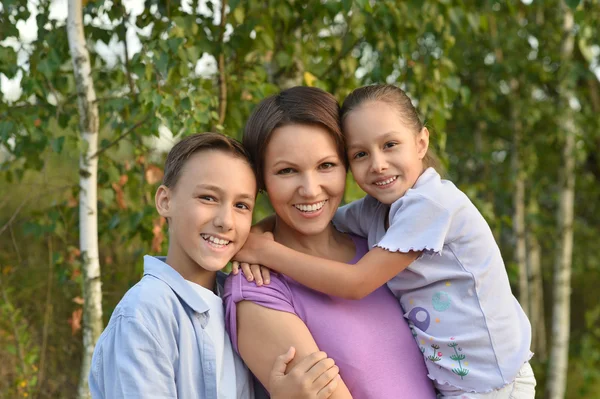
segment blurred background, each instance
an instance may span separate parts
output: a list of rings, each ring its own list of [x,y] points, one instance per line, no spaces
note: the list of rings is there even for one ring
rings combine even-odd
[[[267,96],[294,85],[317,86],[334,94],[341,102],[352,89],[370,83],[392,82],[407,90],[433,135],[431,139],[449,178],[468,194],[488,221],[501,248],[514,291],[532,321],[534,361],[539,398],[600,398],[600,239],[600,0],[476,0],[302,0],[146,0],[83,1],[83,21],[95,98],[84,110],[97,109],[98,146],[91,154],[81,126],[76,81],[67,32],[67,0],[1,0],[0,17],[0,398],[62,398],[85,397],[78,385],[86,362],[83,339],[86,330],[90,346],[124,292],[141,278],[143,254],[165,254],[167,246],[166,228],[154,209],[153,195],[161,179],[164,157],[177,138],[196,132],[218,131],[240,139],[244,123],[254,106]],[[78,166],[81,154],[98,159],[97,187],[99,264],[102,286],[93,295],[86,284],[88,262],[81,252],[79,216],[80,180],[91,177]],[[258,220],[271,212],[267,199],[261,196],[254,217]],[[346,202],[364,195],[349,176]],[[83,311],[92,302],[102,305],[103,315]]]

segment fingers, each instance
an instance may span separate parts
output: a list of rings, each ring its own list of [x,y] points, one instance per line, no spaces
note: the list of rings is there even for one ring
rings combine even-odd
[[[239,273],[240,263],[237,261],[232,261],[232,273],[233,275],[237,275]]]
[[[245,276],[246,276],[247,281],[253,281],[254,279],[254,277],[250,269],[250,264],[246,263],[240,263],[241,268],[244,275]]]
[[[334,360],[330,358],[325,358],[314,364],[309,370],[306,374],[308,378],[312,381],[316,381],[330,370],[332,370],[330,378],[323,377],[328,381],[336,375],[339,371],[336,365]],[[326,385],[326,383],[323,383],[322,386]]]
[[[294,359],[295,355],[295,347],[290,347],[286,353],[280,355],[276,358],[271,371],[271,377],[284,377],[286,369],[288,364]]]
[[[255,281],[257,286],[261,286],[263,283],[263,278],[261,274],[261,269],[260,265],[252,264],[251,266],[250,264],[250,269]]]
[[[266,267],[262,266],[260,266],[260,274],[262,275],[262,279],[265,285],[270,283],[270,269]]]
[[[322,360],[327,359],[327,355],[324,351],[319,351],[311,354],[302,359],[290,372],[296,371],[297,372],[303,374],[307,373],[310,370],[318,363]],[[313,380],[317,378],[318,374]]]
[[[341,378],[338,373],[337,375],[327,383],[322,389],[318,391],[317,396],[318,399],[326,399],[330,397],[335,391],[341,379]]]

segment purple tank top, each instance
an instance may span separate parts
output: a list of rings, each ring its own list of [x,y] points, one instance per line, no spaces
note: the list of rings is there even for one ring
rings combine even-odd
[[[435,394],[432,383],[428,377],[422,354],[415,342],[398,301],[385,285],[361,300],[354,301],[328,296],[301,285],[288,277],[280,274],[272,275],[270,285],[257,287],[254,282],[248,282],[241,274],[229,276],[225,284],[224,302],[226,307],[226,327],[236,352],[237,346],[236,303],[245,300],[251,301],[268,308],[295,314],[306,324],[319,348],[333,358],[339,367],[342,378],[355,399],[406,398],[435,399]],[[354,264],[369,251],[365,239],[352,236],[356,249],[356,257],[349,263]]]

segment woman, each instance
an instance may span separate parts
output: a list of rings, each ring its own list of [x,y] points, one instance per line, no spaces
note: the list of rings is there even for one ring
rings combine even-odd
[[[385,286],[360,301],[351,301],[327,296],[302,286],[284,275],[272,275],[270,285],[258,287],[240,274],[229,277],[225,287],[226,321],[232,342],[248,366],[267,389],[269,372],[276,357],[291,346],[296,348],[296,360],[321,349],[337,362],[342,379],[331,398],[434,398],[435,394],[424,364],[422,356],[403,317],[397,301]],[[266,191],[276,214],[274,239],[295,250],[348,263],[355,263],[368,251],[365,239],[341,233],[334,228],[331,221],[344,195],[347,161],[339,121],[339,106],[334,97],[317,88],[295,87],[265,100],[258,105],[247,123],[243,140],[253,162],[259,186]],[[296,364],[292,360],[287,369]]]

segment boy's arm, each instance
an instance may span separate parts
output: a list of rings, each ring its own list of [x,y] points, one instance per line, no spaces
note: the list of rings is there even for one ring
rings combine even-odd
[[[242,262],[260,264],[284,274],[308,287],[326,294],[348,299],[361,299],[374,291],[407,267],[420,256],[421,252],[392,252],[379,248],[375,248],[370,251],[357,263],[353,265],[317,257],[298,252],[271,240],[267,240],[256,234],[250,234],[249,238],[241,251],[236,255],[236,259]]]
[[[174,373],[171,362],[157,341],[146,327],[132,318],[122,317],[108,333],[96,348],[89,377],[90,389],[93,398],[109,398],[113,399],[130,398],[177,397],[177,392]]]

